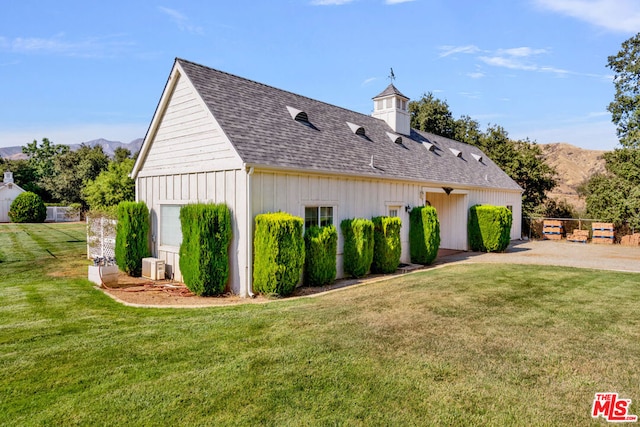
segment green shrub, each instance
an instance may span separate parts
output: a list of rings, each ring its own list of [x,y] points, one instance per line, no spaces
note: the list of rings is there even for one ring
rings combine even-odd
[[[401,221],[398,217],[378,216],[371,219],[374,225],[374,249],[371,270],[376,273],[392,273],[396,271],[400,263],[401,249],[401,241],[400,237]]]
[[[117,208],[116,242],[115,249],[115,254],[116,262],[120,270],[125,272],[131,276],[141,276],[142,259],[150,256],[148,240],[149,226],[149,210],[144,202],[121,202]]]
[[[14,200],[11,205],[8,214],[12,222],[17,223],[41,223],[45,221],[46,217],[46,207],[41,198],[36,193],[26,191],[20,194]]]
[[[260,293],[284,296],[291,294],[300,280],[304,264],[305,254],[304,240],[302,232],[303,228],[303,222],[302,218],[279,212],[262,214],[258,215],[255,220],[254,253],[253,284],[255,290]]]
[[[341,222],[341,228],[344,239],[343,256],[344,272],[353,277],[361,277],[368,273],[372,263],[374,247],[374,226],[372,220],[355,218],[357,219],[346,219]]]
[[[414,207],[410,213],[410,222],[409,237],[411,262],[418,264],[428,265],[434,262],[437,257],[438,251],[440,244],[440,226],[436,209],[431,206],[424,206],[422,207]]]
[[[468,227],[468,231],[470,247],[473,251],[492,252],[503,252],[508,246],[510,242],[510,234],[512,223],[512,213],[506,207],[486,205],[475,205],[470,208]]]
[[[305,258],[304,283],[310,286],[322,286],[333,282],[336,276],[336,267],[337,245],[338,236],[335,226],[331,225],[323,227],[313,226],[306,230],[305,235]]]
[[[227,204],[186,204],[180,210],[180,218],[182,234],[182,241],[179,251],[179,264],[184,283],[196,295],[208,296],[222,294],[226,287],[229,275],[229,247],[232,237],[231,214]]]

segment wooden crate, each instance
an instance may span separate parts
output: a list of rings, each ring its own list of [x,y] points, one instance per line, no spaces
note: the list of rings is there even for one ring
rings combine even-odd
[[[623,236],[621,239],[620,244],[626,246],[640,246],[640,233],[636,233],[632,235]]]
[[[592,223],[592,242],[598,244],[613,244],[615,236],[614,233],[614,227],[612,223]]]
[[[567,235],[566,239],[569,241],[574,242],[587,243],[590,234],[589,230],[574,230],[573,233]]]
[[[561,240],[563,232],[563,225],[561,221],[555,220],[545,220],[543,223],[543,234],[545,239],[554,240]]]

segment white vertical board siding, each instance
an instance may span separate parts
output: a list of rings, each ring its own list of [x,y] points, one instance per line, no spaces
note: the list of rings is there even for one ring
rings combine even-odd
[[[259,214],[269,212],[282,211],[304,218],[304,206],[332,206],[334,210],[334,224],[338,230],[338,278],[343,277],[342,256],[343,238],[340,229],[340,221],[350,218],[369,218],[381,215],[388,215],[389,206],[402,206],[398,213],[402,223],[401,235],[402,247],[401,262],[410,263],[409,244],[409,215],[403,207],[407,205],[415,206],[420,203],[419,196],[420,186],[416,184],[314,175],[290,174],[262,171],[256,171],[252,177],[252,216],[252,220]]]
[[[513,223],[511,231],[511,240],[521,239],[522,227],[521,229],[522,206],[522,195],[518,192],[504,192],[493,190],[474,190],[469,193],[469,207],[478,204],[483,204],[499,206],[512,206]]]
[[[334,206],[334,224],[338,230],[338,278],[343,277],[342,256],[343,239],[339,223],[346,218],[369,218],[380,215],[388,215],[389,206],[400,206],[399,215],[402,221],[401,238],[402,247],[401,262],[410,263],[409,240],[409,216],[405,209],[406,205],[414,206],[423,205],[419,192],[425,189],[424,183],[413,183],[353,178],[264,171],[256,171],[252,177],[251,212],[252,221],[259,213],[282,211],[304,218],[304,206]],[[468,212],[470,206],[478,203],[505,206],[512,205],[514,219],[511,234],[511,239],[520,239],[521,194],[517,192],[506,192],[498,190],[485,190],[463,189],[462,194],[426,193],[424,197],[437,209],[441,227],[441,248],[468,250],[467,228]]]
[[[182,280],[179,264],[178,247],[159,246],[160,206],[164,204],[183,204],[201,202],[226,203],[231,210],[232,218],[233,237],[229,251],[230,263],[229,286],[232,292],[238,294],[242,293],[242,283],[245,283],[248,270],[247,257],[247,246],[248,238],[246,194],[246,173],[242,170],[228,170],[224,171],[169,175],[165,176],[138,176],[136,183],[138,199],[145,202],[151,211],[151,225],[152,247],[153,256],[164,260],[168,271],[174,274],[174,279],[178,281]]]
[[[457,194],[453,193],[449,195],[443,192],[434,193],[426,192],[425,198],[437,211],[440,224],[441,248],[460,250],[468,250],[467,233],[467,219],[468,215],[467,194]]]
[[[208,109],[191,84],[187,79],[178,75],[175,87],[169,98],[166,109],[160,119],[158,127],[151,141],[146,141],[150,146],[142,168],[139,173],[142,176],[157,176],[166,174],[190,172],[204,172],[212,170],[226,170],[240,168],[242,163],[238,155],[216,120]]]

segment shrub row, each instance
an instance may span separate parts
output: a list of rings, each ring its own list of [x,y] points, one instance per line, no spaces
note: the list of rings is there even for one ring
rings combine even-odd
[[[196,295],[208,296],[221,294],[226,290],[229,274],[229,248],[232,237],[231,214],[227,204],[210,204],[198,203],[183,206],[180,210],[180,220],[183,239],[179,251],[179,264],[185,285]]]
[[[284,213],[267,213],[258,215],[255,220],[254,251],[253,286],[256,291],[267,294],[288,295],[292,293],[300,279],[305,257],[305,248],[303,234],[303,219]]]
[[[374,245],[374,225],[371,220],[357,218],[353,219],[346,219],[341,222],[341,228],[344,240],[343,253],[344,272],[355,278],[364,276],[369,270],[373,261]]]
[[[332,225],[323,227],[313,226],[306,230],[304,238],[305,240],[305,257],[304,280],[307,285],[314,286],[322,286],[333,282],[336,276],[336,260],[338,235],[335,226]]]
[[[132,276],[140,276],[142,268],[142,258],[150,256],[148,237],[149,227],[149,210],[144,202],[121,202],[117,208],[116,242],[115,249],[115,258],[119,269]]]
[[[433,206],[424,206],[422,207],[415,207],[411,210],[410,217],[409,239],[410,243],[410,257],[412,263],[428,265],[435,261],[440,245],[440,226],[436,210]]]
[[[502,252],[508,247],[510,240],[510,232],[512,224],[512,214],[507,207],[486,205],[475,205],[470,208],[468,224],[468,233],[470,246],[472,251],[493,252]]]
[[[401,249],[401,240],[400,236],[401,222],[400,218],[384,216],[372,217],[374,228],[374,243],[373,258],[371,266],[372,273],[392,273],[396,271],[400,263]]]

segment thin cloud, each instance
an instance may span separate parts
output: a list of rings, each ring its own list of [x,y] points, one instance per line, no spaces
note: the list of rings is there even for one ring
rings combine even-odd
[[[202,27],[192,24],[187,16],[178,11],[177,10],[161,6],[157,8],[163,13],[170,17],[172,21],[176,24],[181,31],[185,31],[193,34],[202,35],[205,33]]]
[[[451,46],[447,45],[445,46],[441,46],[438,48],[441,52],[438,57],[445,57],[458,54],[473,54],[481,52],[481,51],[478,47],[474,45],[460,46]]]
[[[410,2],[415,1],[413,0],[385,0],[385,4],[389,5],[393,5],[398,4]]]
[[[528,47],[519,47],[517,48],[499,49],[497,52],[498,55],[504,55],[516,57],[527,57],[547,53],[547,49],[535,49]]]
[[[362,82],[361,86],[364,86],[369,84],[377,80],[377,77],[371,77],[366,79]]]
[[[484,50],[474,45],[467,45],[465,46],[442,46],[438,48],[441,52],[438,56],[442,58],[461,54],[470,55],[479,55],[475,58],[488,66],[505,68],[513,70],[517,70],[534,72],[551,73],[559,77],[563,77],[571,74],[578,75],[586,75],[555,67],[546,65],[540,65],[535,61],[536,57],[549,53],[547,49],[527,47],[503,48],[492,51]],[[477,79],[486,76],[483,72],[476,71],[465,74],[471,78]],[[589,75],[593,77],[601,77],[595,76]]]
[[[595,26],[601,27],[613,32],[630,33],[636,33],[640,27],[640,3],[636,0],[533,0],[540,8],[572,17],[589,23]]]
[[[122,35],[116,35],[101,37],[96,37],[73,41],[67,40],[63,34],[59,34],[49,38],[27,37],[20,37],[12,38],[0,37],[0,50],[16,53],[27,54],[54,54],[72,57],[85,57],[89,58],[110,57],[114,56],[124,51],[133,46],[133,43],[122,40]]]

